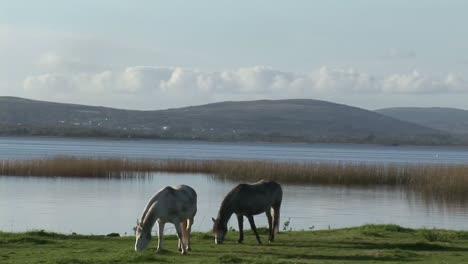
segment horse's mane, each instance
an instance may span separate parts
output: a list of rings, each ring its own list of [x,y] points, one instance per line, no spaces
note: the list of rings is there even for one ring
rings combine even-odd
[[[169,191],[173,192],[174,190],[172,187],[168,186],[167,186],[154,195],[149,201],[146,206],[142,214],[141,218],[141,222],[142,224],[147,216],[147,215],[151,208],[157,201],[161,195],[167,191]]]
[[[222,202],[218,213],[218,217],[225,216],[226,212],[229,208],[233,198],[239,192],[243,185],[247,185],[245,184],[239,184],[228,193],[224,198]]]

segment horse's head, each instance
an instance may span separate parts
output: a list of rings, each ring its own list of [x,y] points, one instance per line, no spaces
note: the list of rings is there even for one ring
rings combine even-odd
[[[222,244],[224,240],[226,234],[228,230],[227,229],[227,224],[223,224],[218,217],[217,219],[212,218],[213,222],[214,222],[213,226],[213,230],[215,237],[215,243],[218,244]]]
[[[141,251],[147,248],[149,243],[151,239],[151,231],[149,230],[144,230],[140,222],[139,224],[137,219],[137,224],[135,228],[135,234],[136,240],[135,247],[135,251]]]

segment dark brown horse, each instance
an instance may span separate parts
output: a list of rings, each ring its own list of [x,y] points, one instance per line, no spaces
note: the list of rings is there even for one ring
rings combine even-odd
[[[269,233],[269,242],[273,242],[275,233],[278,232],[279,224],[280,210],[282,199],[282,189],[280,185],[273,181],[267,181],[263,180],[253,184],[240,184],[233,189],[227,194],[222,203],[218,214],[217,219],[212,218],[214,222],[213,231],[215,235],[215,244],[221,244],[224,240],[227,230],[227,224],[232,214],[236,214],[239,226],[239,238],[238,243],[242,243],[243,239],[243,216],[246,216],[255,235],[258,243],[262,244],[256,228],[253,216],[265,212],[268,219]]]

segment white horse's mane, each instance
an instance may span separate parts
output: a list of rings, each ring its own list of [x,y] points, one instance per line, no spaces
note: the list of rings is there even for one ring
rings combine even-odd
[[[139,223],[137,219],[137,224],[139,225],[144,222],[148,212],[151,211],[152,207],[154,206],[157,201],[159,197],[167,187],[161,190],[152,197],[148,202],[142,214],[140,222]]]

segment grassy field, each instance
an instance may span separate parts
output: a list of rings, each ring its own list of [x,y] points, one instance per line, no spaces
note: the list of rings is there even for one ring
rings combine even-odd
[[[140,254],[133,251],[134,237],[119,237],[64,235],[40,231],[23,233],[0,233],[0,263],[57,263],[61,264],[108,263],[407,263],[468,263],[468,232],[426,229],[408,229],[393,225],[366,225],[360,227],[334,230],[312,231],[293,231],[280,233],[273,244],[256,245],[253,234],[248,233],[244,244],[235,244],[237,233],[229,232],[225,245],[214,245],[212,234],[206,233],[193,233],[193,250],[183,257],[176,250],[176,236],[166,236],[165,252],[159,255],[154,253],[156,240],[152,241],[150,248]],[[261,229],[263,239],[266,240],[266,229]]]
[[[249,182],[265,179],[272,179],[281,183],[327,185],[350,186],[390,186],[401,187],[420,194],[430,200],[438,200],[450,203],[468,203],[468,165],[392,164],[319,163],[296,163],[261,161],[231,161],[217,160],[205,161],[183,160],[162,160],[158,161],[111,158],[101,158],[56,157],[49,159],[27,160],[8,160],[0,161],[0,175],[25,176],[97,177],[144,177],[154,172],[206,173],[218,178]]]

